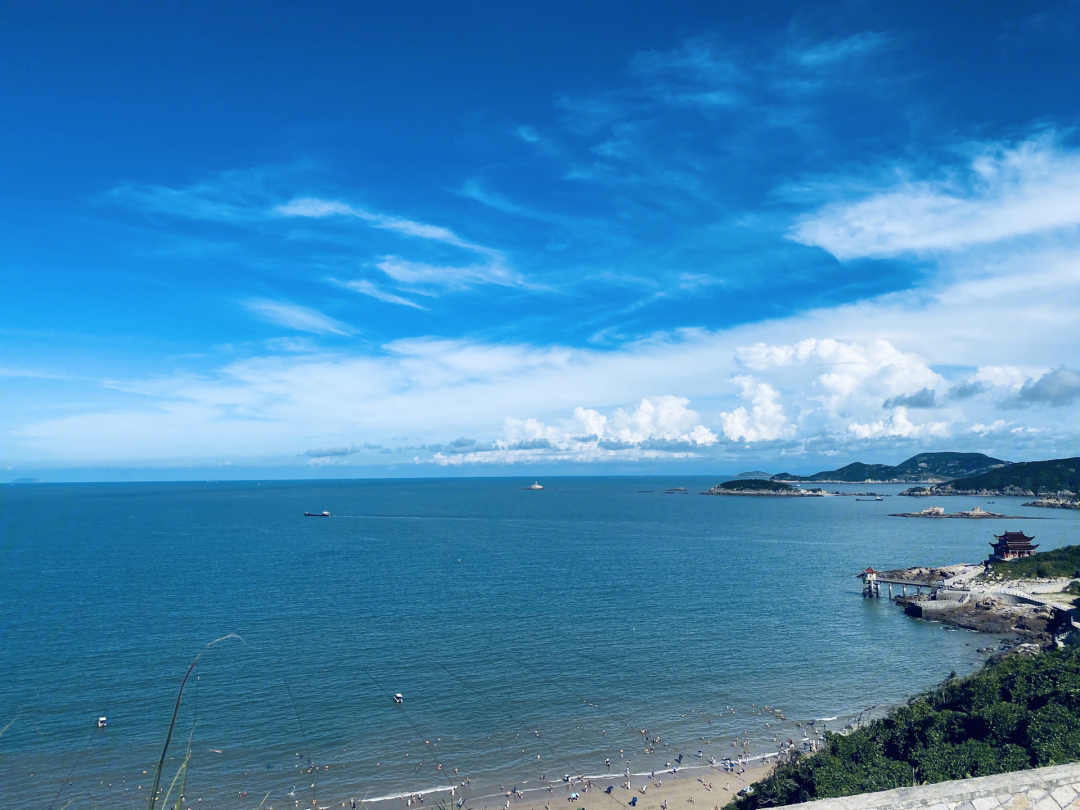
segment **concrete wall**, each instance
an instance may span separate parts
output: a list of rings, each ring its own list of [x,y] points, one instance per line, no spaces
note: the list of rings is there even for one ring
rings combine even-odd
[[[920,601],[908,603],[905,608],[905,614],[920,618],[930,618],[937,614],[956,609],[961,606],[958,601]]]
[[[894,790],[837,799],[826,799],[787,807],[811,810],[912,810],[917,807],[931,810],[1080,810],[1080,763],[1065,765]]]

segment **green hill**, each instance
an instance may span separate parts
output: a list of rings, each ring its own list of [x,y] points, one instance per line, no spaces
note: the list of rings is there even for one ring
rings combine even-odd
[[[818,799],[853,795],[907,786],[989,775],[1080,760],[1080,648],[1071,647],[1030,657],[1014,655],[966,679],[951,680],[891,711],[887,716],[847,735],[827,734],[824,750],[778,766],[773,774],[755,785],[753,794],[732,800],[726,807],[735,810],[781,806]]]
[[[1080,578],[1080,546],[1073,545],[1043,552],[1037,552],[1029,557],[1003,562],[991,563],[991,573],[1003,579],[1055,578],[1060,577]]]
[[[974,475],[999,468],[1007,468],[1011,463],[979,453],[940,452],[919,454],[895,466],[856,462],[834,470],[819,472],[810,476],[803,476],[781,473],[772,477],[772,481],[804,481],[864,483],[945,481]]]
[[[733,491],[759,491],[778,492],[795,491],[796,488],[784,483],[770,480],[752,479],[743,479],[726,481],[719,485],[719,489]]]
[[[945,485],[932,487],[931,494],[950,494],[986,491],[1004,495],[1008,494],[1029,495],[1050,494],[1067,491],[1074,493],[1080,492],[1080,457],[1020,463],[952,481]]]

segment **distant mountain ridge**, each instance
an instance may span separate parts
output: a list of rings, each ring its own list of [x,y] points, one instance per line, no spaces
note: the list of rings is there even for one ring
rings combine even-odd
[[[783,473],[772,476],[770,480],[788,482],[851,483],[941,483],[988,473],[1013,466],[1011,462],[993,458],[981,453],[936,452],[918,454],[895,466],[856,462],[835,470],[823,471],[810,476],[801,476]]]
[[[1010,464],[1005,467],[954,480],[925,489],[917,488],[918,492],[907,491],[900,494],[931,495],[946,495],[979,494],[1007,496],[1011,495],[1030,496],[1063,494],[1068,497],[1073,497],[1080,492],[1080,457]]]

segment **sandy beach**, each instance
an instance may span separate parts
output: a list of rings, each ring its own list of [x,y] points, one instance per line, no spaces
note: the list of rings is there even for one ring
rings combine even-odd
[[[584,808],[588,810],[619,810],[629,807],[633,797],[637,798],[635,810],[659,810],[666,800],[669,810],[696,804],[707,810],[723,806],[742,788],[767,776],[774,766],[756,761],[746,767],[744,773],[725,772],[721,766],[688,767],[678,770],[673,777],[671,771],[657,772],[655,777],[636,775],[630,777],[632,790],[621,787],[625,777],[621,774],[608,779],[592,779],[592,788],[583,793],[581,784],[557,783],[550,792],[546,789],[525,792],[523,799],[510,798],[510,810],[559,810],[563,808]],[[506,807],[507,795],[490,795],[467,798],[463,807],[475,810],[501,810]],[[615,786],[610,794],[605,792],[609,785]],[[572,793],[579,794],[576,800],[569,799]]]
[[[706,810],[723,806],[742,788],[767,776],[776,764],[774,756],[758,757],[730,772],[724,770],[722,764],[690,765],[653,773],[632,773],[629,778],[622,774],[576,777],[573,782],[557,781],[543,787],[506,785],[503,792],[455,790],[453,804],[464,796],[463,810],[505,810],[509,801],[510,810],[557,810],[566,809],[605,810],[633,807],[637,810],[661,810],[666,801],[668,810],[699,803]],[[421,807],[438,808],[441,802],[451,803],[445,792],[426,795],[423,805],[415,795],[410,805],[407,798],[364,802],[363,806],[375,808]],[[623,784],[628,781],[631,786],[628,790]],[[514,787],[520,788],[517,794],[512,793]]]

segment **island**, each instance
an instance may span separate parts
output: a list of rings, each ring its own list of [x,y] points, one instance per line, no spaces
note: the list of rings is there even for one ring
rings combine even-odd
[[[708,495],[778,496],[797,497],[822,497],[827,494],[824,490],[817,488],[809,490],[804,490],[782,482],[756,479],[743,479],[726,481],[702,493]]]
[[[1008,515],[986,511],[977,506],[968,512],[946,513],[943,507],[931,507],[918,512],[900,513],[893,513],[888,516],[900,517],[934,518],[993,519],[1030,520],[1046,519],[1036,516],[1022,516]]]
[[[939,483],[1012,466],[1009,462],[979,453],[935,452],[918,454],[894,466],[856,462],[834,470],[822,471],[810,476],[803,476],[781,473],[773,476],[770,480],[788,482],[843,483]]]
[[[1023,505],[1050,508],[1080,508],[1077,494],[1080,490],[1080,457],[1010,464],[1001,468],[927,487],[923,486],[912,487],[899,493],[903,496],[916,497],[961,495],[992,496],[1002,497],[1015,496],[1035,497],[1039,499]]]
[[[1056,497],[1039,498],[1034,501],[1021,504],[1024,506],[1046,508],[1071,509],[1075,510],[1080,508],[1080,498]]]

